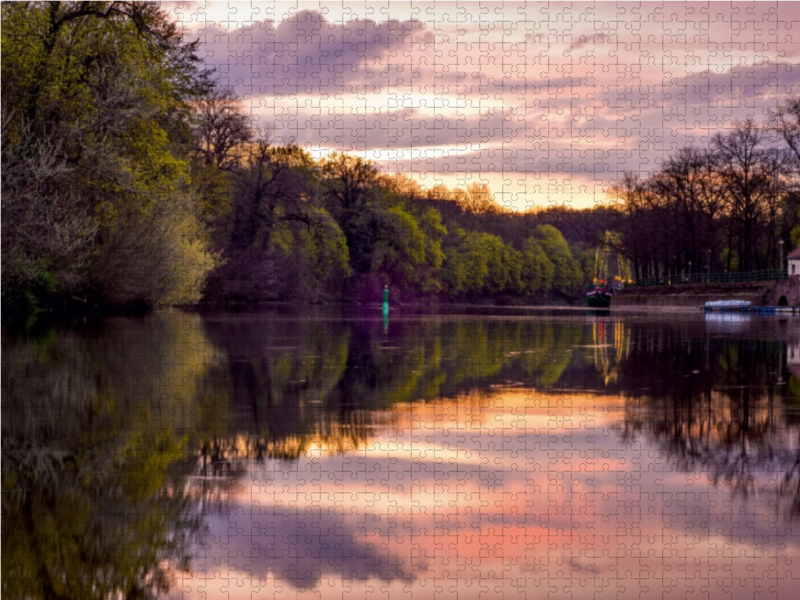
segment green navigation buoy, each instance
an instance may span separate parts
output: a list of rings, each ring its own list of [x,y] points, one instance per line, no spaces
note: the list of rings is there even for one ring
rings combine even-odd
[[[389,293],[388,286],[385,285],[383,292],[383,300],[382,307],[383,319],[384,331],[386,332],[388,329],[389,305]]]

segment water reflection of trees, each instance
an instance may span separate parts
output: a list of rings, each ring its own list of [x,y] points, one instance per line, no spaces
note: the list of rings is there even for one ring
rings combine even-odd
[[[558,384],[575,362],[571,347],[587,342],[587,331],[582,322],[435,319],[392,323],[387,334],[378,322],[270,317],[206,317],[166,311],[141,320],[113,319],[73,329],[44,329],[35,335],[15,337],[3,332],[2,466],[3,470],[3,593],[13,597],[94,597],[155,595],[169,584],[170,573],[187,567],[182,540],[201,525],[205,510],[246,473],[258,471],[267,459],[293,460],[307,452],[342,452],[365,445],[398,403],[458,396],[469,390],[509,385],[546,386]],[[162,560],[177,566],[162,570]]]
[[[767,336],[746,335],[734,336],[705,329],[698,322],[686,324],[663,324],[657,327],[634,328],[632,348],[628,358],[619,365],[625,400],[624,420],[619,424],[619,434],[625,443],[643,435],[657,441],[674,467],[683,472],[707,473],[713,485],[726,485],[736,496],[747,497],[757,492],[771,492],[779,503],[788,502],[787,512],[800,513],[800,455],[797,444],[799,432],[794,398],[785,394],[786,388],[780,384],[786,375],[782,367],[787,343]]]
[[[207,360],[195,351],[202,339],[197,333],[196,319],[169,314],[120,326],[109,321],[87,335],[52,331],[19,340],[3,337],[2,472],[3,555],[2,592],[6,598],[144,598],[158,595],[173,585],[177,573],[187,568],[188,538],[199,526],[181,476],[171,468],[185,456],[186,444],[173,417],[188,408],[194,394],[193,375]]]
[[[796,404],[800,382],[785,361],[786,343],[798,345],[800,334],[739,323],[740,330],[705,328],[705,321],[578,317],[567,320],[434,318],[391,322],[388,334],[377,320],[289,319],[270,313],[202,317],[173,312],[138,320],[111,320],[79,330],[52,330],[24,338],[3,337],[2,473],[4,530],[2,591],[10,597],[92,597],[157,595],[180,569],[186,568],[185,537],[199,531],[203,518],[248,474],[269,480],[268,459],[293,460],[310,452],[343,452],[364,446],[390,421],[395,405],[447,398],[476,398],[506,387],[600,390],[624,395],[627,404],[618,430],[624,442],[643,435],[659,441],[668,457],[682,471],[709,473],[713,481],[746,495],[766,486],[791,506],[780,512],[797,512],[800,471]],[[164,560],[177,566],[162,570]]]
[[[234,319],[209,317],[204,323],[204,332],[219,352],[220,360],[206,370],[199,385],[200,404],[209,406],[197,428],[204,436],[201,451],[208,466],[243,457],[293,459],[313,447],[327,451],[342,451],[363,446],[381,424],[375,420],[397,403],[459,396],[472,389],[504,385],[549,386],[558,383],[574,359],[572,348],[590,341],[588,328],[581,322],[478,320],[412,320],[393,323],[390,335],[383,332],[379,321],[282,320],[258,314]]]

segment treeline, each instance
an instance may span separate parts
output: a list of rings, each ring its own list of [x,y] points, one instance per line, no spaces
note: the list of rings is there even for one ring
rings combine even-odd
[[[800,195],[798,191],[798,168],[800,164],[800,100],[791,100],[772,112],[764,123],[758,124],[751,120],[735,123],[731,131],[714,135],[705,148],[687,147],[670,156],[658,170],[643,178],[629,172],[612,191],[614,210],[618,212],[613,227],[622,234],[621,252],[629,258],[638,277],[655,277],[684,273],[753,271],[778,268],[780,260],[779,239],[786,245],[784,256],[800,243]]]
[[[155,305],[215,301],[303,301],[376,300],[383,285],[389,285],[395,298],[473,301],[568,300],[576,296],[592,270],[590,242],[569,244],[556,227],[535,215],[513,214],[497,205],[486,185],[424,190],[407,177],[382,173],[374,163],[338,152],[318,161],[297,145],[274,145],[268,131],[259,131],[232,90],[219,86],[197,56],[198,42],[187,43],[170,17],[155,4],[134,2],[29,2],[2,4],[2,298],[5,309],[13,313],[39,307],[146,309]]]
[[[555,298],[570,299],[582,286],[585,270],[558,229],[548,225],[531,226],[525,237],[515,240],[479,229],[480,218],[468,228],[464,222],[479,213],[486,220],[492,214],[503,213],[484,184],[471,185],[465,190],[440,187],[423,191],[416,182],[404,176],[383,174],[375,164],[352,155],[335,153],[317,161],[297,146],[273,147],[263,138],[240,144],[232,150],[245,149],[242,161],[226,172],[213,171],[223,182],[218,188],[231,190],[231,207],[209,223],[223,262],[209,275],[205,298],[220,300],[332,299],[378,301],[383,285],[390,285],[394,296],[404,300],[435,298],[464,301]]]

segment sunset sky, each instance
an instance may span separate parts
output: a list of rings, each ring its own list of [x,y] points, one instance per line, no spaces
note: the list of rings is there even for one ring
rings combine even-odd
[[[379,163],[385,171],[410,173],[426,188],[441,182],[451,187],[485,180],[501,204],[519,210],[557,204],[581,208],[608,201],[605,191],[625,170],[650,172],[663,157],[686,145],[705,146],[712,134],[728,129],[735,120],[751,117],[761,124],[768,110],[800,90],[800,3],[564,3],[392,2],[377,3],[167,2],[162,6],[183,24],[189,38],[203,41],[199,55],[216,68],[222,82],[234,86],[262,127],[274,127],[279,141],[294,140],[318,157],[335,150],[356,153]]]

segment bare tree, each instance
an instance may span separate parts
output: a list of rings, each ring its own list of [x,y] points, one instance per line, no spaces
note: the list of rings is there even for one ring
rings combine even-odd
[[[750,119],[743,122],[737,122],[733,131],[726,135],[718,134],[712,139],[717,159],[717,170],[723,187],[726,206],[730,221],[730,239],[735,243],[740,262],[739,268],[745,271],[769,264],[769,259],[774,253],[774,228],[778,202],[785,191],[781,175],[785,172],[785,156],[779,149],[763,147],[766,140],[765,132]],[[728,253],[728,267],[731,268],[732,253]]]
[[[783,139],[792,153],[794,154],[797,163],[800,164],[800,98],[793,98],[788,100],[785,104],[772,111],[768,123]]]
[[[672,245],[671,256],[676,257],[678,264],[676,268],[686,268],[689,261],[696,265],[706,249],[711,248],[714,252],[719,242],[718,236],[719,221],[723,207],[723,196],[719,178],[715,177],[716,157],[709,151],[692,148],[684,148],[667,160],[663,168],[651,177],[649,183],[652,191],[657,197],[659,203],[667,214]]]
[[[232,152],[237,148],[253,139],[250,117],[245,112],[240,100],[232,89],[220,87],[214,90],[196,103],[196,113],[194,127],[196,142],[196,151],[201,157],[205,165],[225,170],[238,166],[241,160],[241,153]]]

